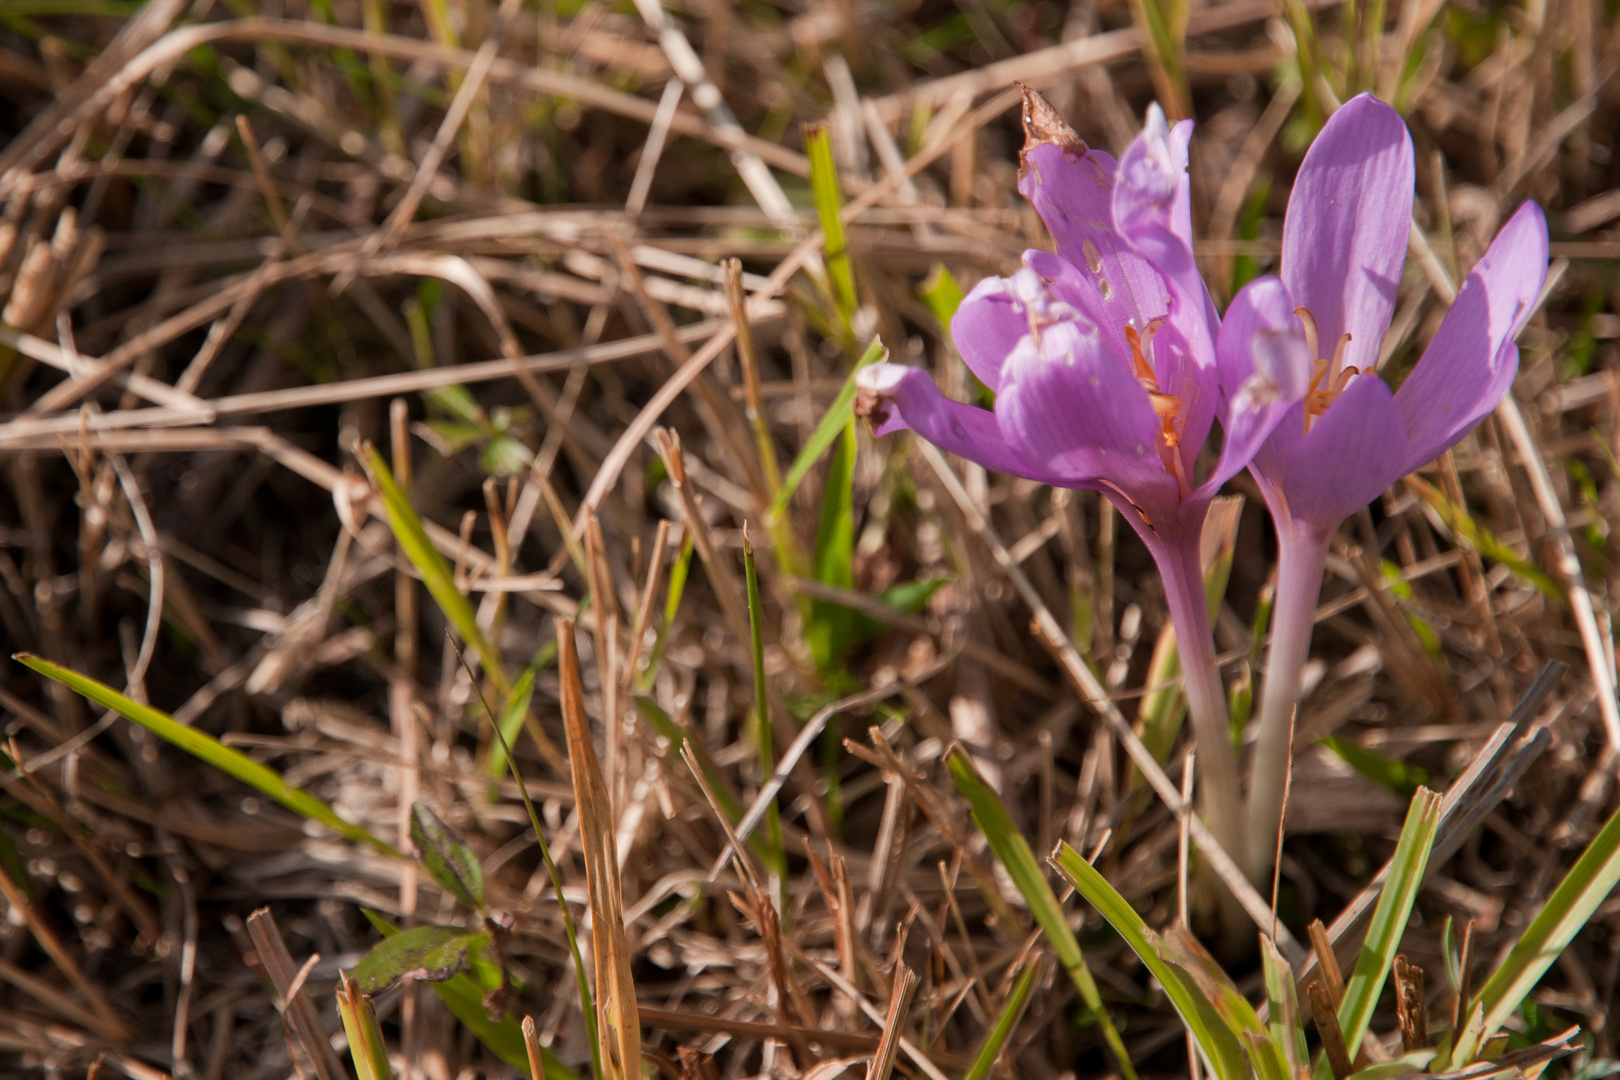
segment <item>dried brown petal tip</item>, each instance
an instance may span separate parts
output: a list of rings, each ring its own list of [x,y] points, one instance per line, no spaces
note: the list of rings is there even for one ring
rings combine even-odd
[[[1068,151],[1082,154],[1089,150],[1087,146],[1061,116],[1054,106],[1039,92],[1024,84],[1018,84],[1023,94],[1022,119],[1026,135],[1025,152],[1043,143],[1052,143]]]

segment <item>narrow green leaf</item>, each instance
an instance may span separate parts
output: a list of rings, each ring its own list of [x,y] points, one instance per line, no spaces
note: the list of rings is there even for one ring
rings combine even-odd
[[[816,579],[824,584],[845,589],[853,588],[854,513],[853,486],[857,446],[855,423],[853,417],[845,426],[835,448],[827,477],[814,554]],[[825,677],[840,667],[858,632],[859,622],[855,611],[841,604],[815,599],[810,606],[810,614],[804,634],[817,668]]]
[[[1127,1080],[1136,1080],[1136,1073],[1117,1030],[1105,1008],[1094,979],[1085,964],[1081,948],[1051,888],[1025,838],[1019,832],[998,795],[981,778],[965,753],[957,746],[949,755],[946,762],[956,787],[971,806],[973,818],[985,836],[990,847],[1025,900],[1027,908],[1045,934],[1058,959],[1101,1028],[1102,1034]]]
[[[385,939],[356,964],[351,975],[363,993],[377,994],[405,977],[438,983],[470,968],[473,951],[489,941],[487,934],[455,927],[421,926]]]
[[[1261,1023],[1255,1010],[1228,976],[1185,927],[1176,924],[1160,935],[1158,945],[1162,957],[1179,967],[1210,1005],[1218,1018],[1239,1040],[1247,1051],[1258,1080],[1295,1080],[1289,1072],[1284,1050],[1273,1041],[1269,1029]]]
[[[1389,973],[1411,913],[1438,828],[1441,796],[1425,788],[1419,788],[1412,801],[1361,951],[1347,984],[1338,1015],[1346,1046],[1352,1057],[1357,1053]],[[1331,1067],[1324,1057],[1316,1071],[1317,1080],[1331,1080]]]
[[[757,565],[751,544],[745,534],[743,545],[747,607],[750,629],[750,641],[753,665],[755,701],[756,739],[762,778],[770,778],[775,770],[773,739],[764,662],[762,605],[759,588]],[[765,814],[766,834],[768,848],[767,869],[781,880],[783,889],[787,886],[785,857],[778,806],[773,798],[767,805]]]
[[[1475,994],[1469,1011],[1479,1010],[1484,1022],[1478,1027],[1470,1025],[1450,1059],[1448,1069],[1471,1063],[1480,1048],[1516,1010],[1548,969],[1620,883],[1620,811],[1614,813],[1522,933],[1500,966]]]
[[[847,239],[840,215],[842,198],[828,127],[822,123],[806,125],[806,153],[809,160],[812,193],[823,232],[826,264],[841,322],[848,329],[857,306],[854,278],[849,257]]]
[[[387,463],[376,447],[368,442],[362,448],[361,460],[367,466],[386,508],[389,523],[400,549],[419,573],[430,594],[462,640],[475,650],[503,699],[509,695],[511,687],[497,652],[490,646],[477,622],[473,606],[455,585],[451,568],[429,539],[421,519],[397,485]]]
[[[1409,1077],[1423,1073],[1436,1056],[1436,1051],[1431,1048],[1417,1050],[1404,1054],[1389,1061],[1376,1064],[1352,1073],[1346,1080],[1392,1080],[1396,1077]]]
[[[1299,1077],[1301,1063],[1308,1061],[1308,1051],[1305,1032],[1300,1021],[1296,988],[1291,967],[1269,937],[1261,935],[1261,953],[1269,1016],[1269,1030],[1272,1041],[1283,1053],[1288,1077]]]
[[[1022,1017],[1042,965],[1038,962],[1029,962],[1025,966],[1002,1008],[998,1014],[991,1029],[963,1080],[984,1080],[989,1074],[1006,1043]]]
[[[944,333],[949,333],[951,322],[964,297],[963,293],[953,274],[943,262],[935,262],[918,293],[935,317]]]
[[[486,701],[484,701],[485,712],[491,722],[494,735],[506,754],[508,768],[516,783],[543,861],[553,885],[555,900],[559,910],[575,968],[576,986],[592,1056],[593,1076],[603,1076],[599,1045],[596,1012],[579,945],[577,930],[565,898],[560,873],[550,852],[539,817],[511,749]],[[523,1046],[520,1032],[519,1045]]]
[[[402,859],[404,854],[360,826],[339,817],[326,803],[287,783],[280,774],[197,729],[177,722],[165,713],[135,701],[101,683],[31,654],[18,652],[13,658],[39,673],[139,725],[168,742],[261,792],[299,815],[318,822],[344,838],[368,844],[382,853]]]
[[[781,513],[808,472],[840,435],[853,416],[853,410],[856,391],[854,376],[861,368],[885,359],[888,354],[880,339],[874,339],[865,351],[819,424],[794,461],[766,515],[768,521],[774,521]]]
[[[515,743],[529,713],[534,688],[535,670],[532,666],[525,669],[505,701],[498,724],[502,738],[493,742],[490,748],[487,770],[488,776],[497,778],[506,772],[507,762],[505,746]]]
[[[341,982],[336,992],[337,1002],[358,1080],[392,1080],[392,1072],[384,1040],[369,996],[357,993],[353,1001]]]
[[[1406,478],[1405,483],[1436,511],[1449,529],[1477,551],[1484,558],[1507,567],[1514,574],[1552,598],[1562,599],[1565,593],[1548,574],[1516,552],[1473,518],[1466,508],[1453,503],[1437,488],[1414,475]]]
[[[678,756],[682,746],[687,740],[683,730],[653,699],[644,695],[638,695],[633,700],[638,713],[653,730],[669,742],[672,753]],[[694,743],[694,752],[722,810],[733,824],[740,821],[744,812],[727,784],[723,775]]]
[[[1408,797],[1428,780],[1428,772],[1420,767],[1374,753],[1353,742],[1331,736],[1321,736],[1317,741],[1342,759],[1357,772],[1373,782]]]
[[[1245,1053],[1236,1036],[1216,1014],[1213,1007],[1182,969],[1166,960],[1160,950],[1159,939],[1130,904],[1081,855],[1065,842],[1060,845],[1052,860],[1054,866],[1111,925],[1161,985],[1187,1028],[1191,1031],[1218,1080],[1249,1080]]]
[[[679,553],[669,572],[669,577],[663,614],[653,646],[649,651],[645,666],[636,678],[635,689],[638,694],[644,694],[652,688],[667,644],[667,635],[678,611],[689,575],[694,548],[691,532],[687,530]],[[662,461],[654,455],[653,461]]]
[[[419,850],[422,865],[439,885],[470,907],[481,910],[484,903],[484,880],[480,863],[476,853],[449,829],[426,804],[419,802],[412,805],[410,831],[413,842]]]

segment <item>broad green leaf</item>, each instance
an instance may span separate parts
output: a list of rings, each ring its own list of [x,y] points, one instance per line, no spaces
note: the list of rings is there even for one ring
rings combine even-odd
[[[852,418],[856,389],[854,379],[856,373],[862,368],[886,358],[887,352],[880,339],[874,339],[863,354],[825,415],[794,461],[767,513],[767,520],[773,521],[779,516],[810,469],[832,445]]]
[[[1401,795],[1409,796],[1428,781],[1428,772],[1420,767],[1374,753],[1353,742],[1331,736],[1321,736],[1317,741],[1338,756],[1364,777]]]
[[[419,802],[412,805],[410,832],[412,840],[418,849],[422,865],[440,886],[470,907],[481,910],[484,903],[484,880],[480,863],[476,853],[453,833],[426,804]]]
[[[471,975],[464,972],[444,981],[429,984],[453,1015],[478,1038],[481,1043],[504,1062],[521,1070],[528,1070],[528,1058],[519,1022],[507,1016],[492,1021],[484,1004],[485,992]],[[547,1049],[541,1048],[546,1080],[582,1080],[577,1073],[559,1060]],[[373,911],[362,908],[363,912],[375,928],[386,937],[397,936],[402,932]]]
[[[1022,1016],[1042,965],[1037,962],[1029,962],[1025,966],[979,1050],[963,1080],[984,1080],[989,1074],[1006,1043]]]
[[[534,690],[535,668],[531,666],[525,669],[504,703],[498,725],[502,738],[494,741],[490,748],[487,770],[487,775],[498,778],[507,771],[507,760],[505,747],[516,743],[518,735],[528,715]]]
[[[1346,984],[1344,996],[1338,1014],[1348,1052],[1354,1057],[1366,1032],[1399,946],[1421,883],[1438,827],[1441,796],[1425,788],[1419,788],[1413,799],[1355,967]],[[1331,1068],[1324,1055],[1316,1070],[1316,1080],[1331,1080]]]
[[[1096,982],[1085,964],[1081,948],[1042,870],[1023,835],[1019,832],[998,795],[984,783],[964,751],[958,746],[949,755],[946,762],[956,787],[971,806],[973,818],[986,837],[990,847],[1025,900],[1026,906],[1045,934],[1058,959],[1101,1028],[1102,1034],[1127,1080],[1136,1080],[1136,1073],[1117,1030],[1103,1004]]]
[[[1245,1053],[1236,1036],[1216,1014],[1213,1007],[1182,969],[1166,960],[1160,951],[1159,939],[1130,904],[1081,855],[1065,842],[1061,844],[1053,859],[1054,866],[1115,929],[1165,991],[1186,1027],[1190,1030],[1218,1080],[1249,1080]]]
[[[362,457],[384,503],[390,525],[400,549],[417,570],[429,592],[459,636],[474,649],[503,698],[509,694],[511,685],[502,667],[499,654],[491,648],[477,622],[474,610],[467,598],[455,585],[451,568],[429,539],[421,519],[397,485],[386,462],[374,445],[367,443],[362,447]]]
[[[831,282],[840,321],[847,331],[857,306],[854,278],[849,257],[847,239],[840,214],[842,199],[834,156],[827,126],[821,122],[806,126],[806,153],[809,160],[812,193],[825,239],[823,244],[828,276]]]
[[[135,701],[101,683],[29,653],[17,653],[14,659],[103,707],[113,711],[212,766],[245,783],[299,815],[318,822],[343,838],[364,843],[395,858],[404,858],[404,854],[360,826],[339,817],[326,803],[287,783],[280,774],[197,729],[177,722],[165,713]]]
[[[363,993],[376,994],[404,978],[410,978],[433,982],[443,981],[470,968],[473,951],[490,941],[486,934],[455,927],[423,926],[386,938],[356,964],[351,975]]]
[[[1567,947],[1620,882],[1620,811],[1614,813],[1525,929],[1498,969],[1475,994],[1469,1012],[1479,1011],[1481,1023],[1469,1024],[1450,1059],[1450,1068],[1471,1063],[1481,1046],[1512,1015],[1561,952]]]

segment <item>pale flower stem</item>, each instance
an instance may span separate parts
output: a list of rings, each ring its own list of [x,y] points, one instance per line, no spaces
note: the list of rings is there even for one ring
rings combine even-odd
[[[1199,787],[1203,812],[1212,833],[1239,866],[1246,866],[1241,795],[1236,757],[1233,749],[1225,693],[1217,666],[1195,531],[1193,543],[1150,544],[1165,585],[1167,604],[1175,631],[1188,707],[1198,746]]]
[[[1309,654],[1315,615],[1330,538],[1307,528],[1290,529],[1285,525],[1279,529],[1280,548],[1277,587],[1259,716],[1257,743],[1252,763],[1247,825],[1248,876],[1253,880],[1269,878],[1276,852],[1279,816],[1282,812],[1290,753],[1291,716],[1300,696],[1302,671]]]

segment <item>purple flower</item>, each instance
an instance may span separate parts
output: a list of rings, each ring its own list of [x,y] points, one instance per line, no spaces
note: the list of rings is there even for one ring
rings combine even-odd
[[[1014,276],[982,280],[964,301],[952,321],[952,334],[965,363],[997,395],[993,412],[949,401],[922,369],[882,363],[860,372],[861,408],[879,435],[908,428],[941,447],[991,469],[1058,486],[1099,490],[1115,503],[1145,541],[1161,570],[1183,664],[1189,707],[1198,736],[1211,828],[1239,859],[1241,804],[1199,566],[1199,540],[1210,499],[1242,467],[1305,389],[1306,356],[1292,337],[1255,335],[1229,365],[1217,363],[1218,316],[1193,262],[1187,167],[1191,122],[1170,128],[1156,105],[1121,161],[1086,147],[1043,98],[1026,89],[1019,189],[1046,221],[1058,251],[1028,250]],[[1195,475],[1198,456],[1218,415],[1225,435],[1218,462],[1202,481]]]
[[[1391,318],[1410,235],[1414,180],[1413,148],[1405,124],[1391,107],[1364,93],[1345,104],[1329,120],[1306,155],[1291,192],[1283,234],[1281,277],[1254,280],[1233,299],[1217,339],[1222,368],[1242,363],[1259,342],[1300,366],[1293,377],[1306,379],[1307,391],[1271,433],[1250,464],[1274,519],[1281,547],[1278,590],[1249,812],[1250,866],[1269,875],[1288,753],[1287,731],[1309,642],[1328,544],[1340,523],[1400,478],[1451,448],[1501,401],[1517,372],[1518,352],[1513,340],[1534,307],[1547,272],[1547,229],[1540,207],[1527,202],[1509,220],[1473,269],[1418,364],[1395,393],[1376,373],[1381,344]]]

